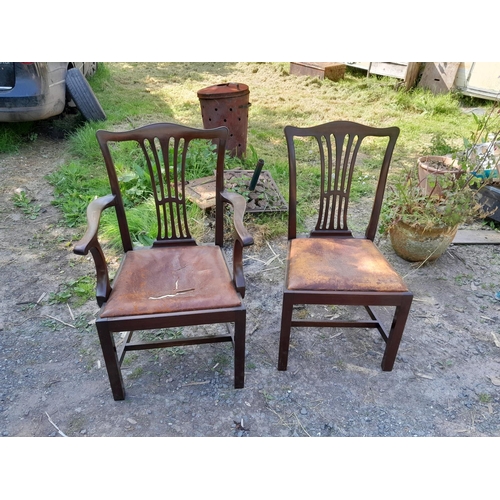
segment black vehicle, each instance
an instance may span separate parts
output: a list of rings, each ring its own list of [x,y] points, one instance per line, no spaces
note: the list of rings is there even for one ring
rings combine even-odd
[[[93,62],[0,62],[0,122],[20,122],[41,120],[61,114],[67,106],[75,106],[87,121],[105,121],[106,116],[87,80],[96,72],[98,63]]]

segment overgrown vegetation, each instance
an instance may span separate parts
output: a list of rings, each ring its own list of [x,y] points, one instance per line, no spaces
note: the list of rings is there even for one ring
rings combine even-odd
[[[33,141],[37,139],[37,134],[35,131],[36,124],[32,122],[24,122],[22,123],[0,123],[0,153],[14,153],[18,151],[20,146],[25,142]]]
[[[12,198],[13,204],[22,211],[27,218],[32,219],[36,219],[42,207],[38,204],[34,203],[34,200],[28,196],[27,196],[25,191],[21,191],[14,194]]]
[[[62,209],[67,225],[79,227],[85,223],[85,209],[91,198],[109,193],[109,187],[95,133],[98,127],[121,130],[156,122],[169,121],[196,127],[203,127],[197,91],[210,85],[226,82],[242,82],[250,87],[250,100],[247,156],[240,165],[228,163],[228,167],[254,168],[257,158],[262,158],[283,195],[287,198],[287,155],[283,129],[285,125],[309,126],[332,120],[352,120],[375,126],[399,126],[401,132],[393,159],[393,172],[414,164],[417,158],[430,152],[438,140],[448,147],[457,149],[474,125],[474,116],[461,112],[462,105],[488,108],[489,103],[481,101],[471,101],[453,93],[437,95],[419,88],[408,91],[398,87],[395,79],[375,77],[348,70],[344,79],[338,82],[289,75],[289,63],[102,63],[90,83],[109,119],[103,124],[85,124],[69,135],[68,145],[73,159],[49,178],[55,187],[56,205]],[[133,151],[118,151],[121,156],[122,176],[127,182],[127,202],[135,207],[131,217],[142,224],[148,221],[150,206],[145,186],[144,167],[136,161]],[[286,231],[286,213],[265,213],[246,216],[252,232],[271,237]],[[366,160],[355,180],[354,195],[360,197],[369,195],[373,188],[373,162]],[[298,173],[302,190],[312,201],[314,189],[320,182],[313,166]],[[102,219],[107,238],[116,242],[115,215],[110,213]],[[198,157],[193,159],[194,176],[203,176],[204,154],[200,151]],[[204,228],[204,215],[198,207],[194,207],[190,217],[195,221],[194,227]],[[138,242],[147,243],[152,238],[150,229],[138,228],[134,236]],[[298,217],[305,219],[311,211],[308,203],[302,203]],[[0,130],[0,140],[5,131],[12,134],[16,127],[8,125]],[[380,151],[374,146],[370,154],[376,156]],[[24,132],[24,140],[28,140],[30,132]]]
[[[485,217],[492,214],[484,210],[477,198],[477,192],[498,175],[496,168],[500,160],[500,156],[495,153],[500,129],[500,116],[498,112],[498,103],[494,102],[483,116],[473,114],[474,128],[463,138],[461,147],[453,147],[441,133],[434,134],[431,141],[431,156],[427,157],[426,163],[439,170],[442,175],[436,175],[425,178],[425,183],[415,167],[406,167],[392,182],[389,187],[382,213],[382,222],[379,229],[384,232],[400,222],[418,228],[451,228],[463,223],[472,218]],[[444,160],[448,160],[450,167],[445,166]],[[444,173],[449,168],[453,173]]]
[[[96,281],[94,276],[83,276],[63,284],[58,292],[51,293],[49,297],[49,304],[59,304],[72,302],[76,306],[82,305],[95,295],[95,291]]]

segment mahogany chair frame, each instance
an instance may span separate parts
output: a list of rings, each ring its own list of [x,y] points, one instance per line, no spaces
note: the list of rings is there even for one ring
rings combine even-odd
[[[377,230],[390,163],[399,132],[397,127],[377,128],[346,121],[339,121],[306,128],[288,126],[284,129],[288,150],[289,172],[289,193],[288,252],[283,300],[278,362],[278,370],[287,370],[291,327],[377,328],[386,344],[381,365],[384,372],[392,370],[409,313],[413,295],[373,243]],[[330,255],[316,255],[312,253],[303,258],[305,267],[311,266],[315,258],[321,267],[321,260],[330,262],[328,269],[332,282],[336,282],[336,274],[347,273],[349,279],[341,285],[328,287],[316,285],[313,278],[306,277],[310,269],[304,273],[307,289],[290,288],[291,272],[291,249],[297,237],[297,163],[295,143],[296,138],[312,137],[318,145],[321,174],[320,206],[316,226],[309,234],[310,242],[317,243],[336,242],[345,254],[351,248],[357,249],[359,243],[371,253],[365,257],[361,250],[359,255],[344,255],[344,259],[339,260],[347,270],[335,269],[335,251]],[[354,237],[347,224],[348,208],[351,183],[359,149],[364,139],[370,137],[387,137],[387,145],[380,168],[373,206],[364,238]],[[352,306],[363,306],[368,315],[366,320],[296,319],[293,315],[294,306],[301,304]],[[382,266],[394,285],[361,285],[363,264],[370,263],[371,257],[376,266]],[[394,306],[394,314],[389,329],[381,320],[373,308],[377,306]],[[379,277],[375,272],[375,278],[384,281],[385,275],[381,273]]]
[[[247,201],[242,196],[224,189],[224,161],[228,128],[222,127],[206,130],[169,123],[159,123],[124,132],[99,131],[95,133],[104,158],[112,192],[91,202],[87,211],[88,224],[86,233],[73,249],[77,255],[86,255],[90,252],[95,262],[97,278],[96,297],[100,310],[96,325],[114,399],[123,400],[126,396],[120,365],[129,351],[232,341],[234,349],[234,388],[244,388],[246,310],[243,300],[245,293],[245,280],[243,270],[243,248],[253,244],[253,239],[242,223]],[[222,259],[228,278],[223,284],[228,290],[228,307],[223,299],[220,303],[207,292],[199,291],[203,298],[198,309],[192,305],[184,311],[183,297],[188,297],[189,293],[174,297],[179,301],[174,311],[162,306],[162,300],[154,300],[154,310],[148,311],[149,304],[146,300],[146,312],[136,309],[142,300],[137,293],[129,297],[125,285],[118,291],[120,280],[132,288],[142,286],[142,275],[134,269],[126,278],[125,264],[137,261],[144,257],[159,260],[166,265],[170,259],[179,259],[194,251],[196,256],[216,246],[205,265],[209,267],[212,256]],[[150,249],[134,249],[110,144],[124,141],[135,141],[144,154],[153,187],[158,225],[158,235]],[[186,212],[185,179],[186,151],[194,139],[210,141],[215,144],[217,156],[216,165],[215,245],[198,245],[190,234]],[[99,223],[103,210],[111,207],[115,209],[125,256],[121,266],[111,286],[105,257],[98,237]],[[225,322],[228,333],[151,341],[131,341],[134,331],[202,325]],[[224,212],[226,204],[232,205],[234,237],[231,274],[222,250],[224,239]],[[160,264],[159,269],[151,274],[163,282],[170,278]],[[128,332],[124,341],[118,350],[114,337],[115,332]],[[107,311],[116,293],[113,314]],[[205,286],[195,276],[194,283],[201,289]],[[222,268],[215,271],[217,280]]]

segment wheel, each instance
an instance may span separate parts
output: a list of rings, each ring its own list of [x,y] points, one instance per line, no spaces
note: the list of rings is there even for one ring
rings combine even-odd
[[[76,106],[83,116],[88,121],[102,121],[106,120],[106,116],[101,106],[89,84],[78,68],[73,68],[68,70],[66,76],[66,89],[68,94],[74,102]]]

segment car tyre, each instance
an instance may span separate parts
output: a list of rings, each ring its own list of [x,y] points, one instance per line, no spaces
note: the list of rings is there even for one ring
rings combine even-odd
[[[66,89],[68,94],[74,102],[80,112],[87,121],[102,121],[106,120],[106,115],[101,106],[88,82],[79,69],[75,68],[67,70],[66,79]]]

